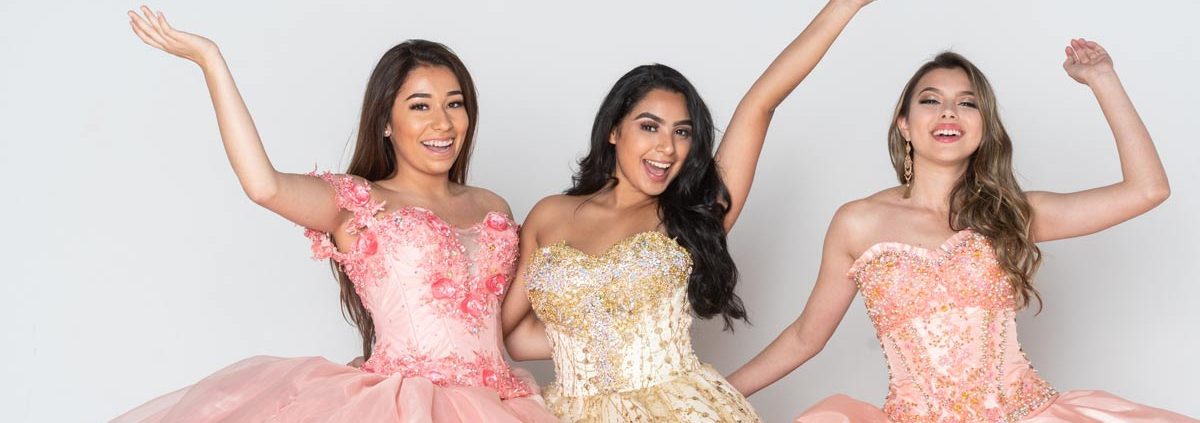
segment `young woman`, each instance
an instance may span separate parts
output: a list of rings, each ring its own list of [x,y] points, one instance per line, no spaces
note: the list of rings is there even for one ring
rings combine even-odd
[[[747,315],[734,290],[738,274],[726,247],[726,236],[745,204],[773,109],[809,74],[850,19],[866,1],[833,0],[763,74],[739,104],[723,142],[713,157],[714,129],[710,113],[692,85],[678,72],[664,65],[639,66],[620,78],[602,103],[592,128],[591,147],[566,194],[542,199],[529,214],[522,232],[522,257],[514,289],[505,300],[503,319],[509,353],[517,360],[554,358],[557,379],[545,393],[549,406],[565,421],[758,421],[752,407],[717,372],[697,359],[691,345],[689,331],[693,312],[704,318],[719,316],[728,324]]]
[[[332,259],[341,284],[343,304],[362,334],[365,362],[360,370],[318,358],[254,357],[229,366],[191,386],[159,398],[116,419],[125,421],[389,421],[488,422],[557,421],[543,406],[535,386],[513,375],[503,358],[499,343],[499,301],[515,267],[518,238],[507,204],[492,192],[464,185],[475,129],[477,106],[473,81],[461,61],[442,44],[411,39],[385,52],[368,81],[354,156],[346,175],[280,173],[271,165],[249,114],[217,46],[210,40],[171,28],[163,15],[142,7],[143,15],[129,12],[134,31],[146,44],[197,63],[205,73],[227,155],[246,194],[255,202],[306,228],[317,259]]]
[[[1070,77],[1092,89],[1115,136],[1124,179],[1120,183],[1075,193],[1023,192],[1017,183],[1011,165],[1012,144],[999,118],[994,92],[984,75],[962,56],[946,52],[920,67],[902,90],[889,134],[889,150],[900,185],[844,205],[835,213],[826,238],[818,280],[801,316],[758,356],[729,377],[730,382],[747,396],[780,378],[822,350],[857,292],[861,291],[890,368],[890,389],[883,410],[841,395],[829,398],[798,417],[801,422],[1105,421],[1110,422],[1193,421],[1181,415],[1136,404],[1103,392],[1085,391],[1059,393],[1037,374],[1019,348],[1014,318],[1017,310],[1040,298],[1031,281],[1042,258],[1036,243],[1091,234],[1140,215],[1166,200],[1169,192],[1167,178],[1148,133],[1118,79],[1108,55],[1097,43],[1077,38],[1066,49],[1065,70]]]

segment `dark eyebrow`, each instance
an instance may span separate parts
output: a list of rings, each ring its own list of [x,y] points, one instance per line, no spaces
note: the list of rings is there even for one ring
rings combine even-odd
[[[636,116],[635,119],[648,118],[660,124],[665,124],[665,121],[661,118],[655,115],[648,112],[643,112]]]
[[[681,120],[674,123],[674,126],[692,126],[694,122],[690,119],[684,119],[686,120]]]
[[[424,93],[415,93],[405,98],[406,101],[410,99],[417,98],[431,98],[431,95]],[[448,91],[447,96],[463,95],[463,91],[459,90]]]

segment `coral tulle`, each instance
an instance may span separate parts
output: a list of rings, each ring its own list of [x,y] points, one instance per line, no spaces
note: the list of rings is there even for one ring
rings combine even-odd
[[[1176,413],[1131,402],[1103,391],[1070,391],[1061,394],[1046,407],[1019,421],[1025,423],[1055,423],[1060,422],[1083,423],[1107,423],[1196,422],[1197,420]],[[797,423],[892,423],[883,410],[871,404],[856,400],[844,395],[836,395],[819,402],[796,419]]]

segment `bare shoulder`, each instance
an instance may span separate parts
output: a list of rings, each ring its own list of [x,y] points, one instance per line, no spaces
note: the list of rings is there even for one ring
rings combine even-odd
[[[875,225],[883,216],[895,210],[897,196],[894,189],[889,188],[866,197],[850,201],[842,205],[834,215],[833,220],[835,224],[848,225],[859,227]]]
[[[866,197],[848,202],[842,205],[834,215],[831,221],[829,231],[830,236],[836,238],[847,253],[851,255],[856,255],[867,248],[872,242],[873,237],[882,230],[881,226],[885,224],[888,216],[897,212],[899,193],[895,188],[889,188]]]
[[[567,213],[579,205],[580,197],[558,194],[545,197],[537,202],[531,210],[526,220],[526,225],[541,225],[548,221],[559,220]]]
[[[573,210],[577,208],[581,201],[581,197],[558,194],[545,197],[535,204],[527,216],[522,229],[539,242],[551,232],[561,227],[560,223],[568,221]]]
[[[464,185],[463,187],[471,199],[471,201],[487,212],[495,211],[504,213],[509,216],[513,215],[510,207],[506,200],[497,194],[489,190],[484,188]]]

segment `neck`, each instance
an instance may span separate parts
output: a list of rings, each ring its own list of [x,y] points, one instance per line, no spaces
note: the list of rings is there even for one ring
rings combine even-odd
[[[914,162],[914,168],[911,195],[909,200],[919,207],[935,211],[946,215],[949,209],[950,193],[962,177],[967,168],[967,161],[951,165],[940,165],[916,158]]]
[[[447,174],[431,174],[418,171],[407,166],[400,166],[392,177],[377,182],[380,186],[395,191],[406,193],[436,201],[451,196],[451,189],[454,184],[449,179]]]
[[[616,176],[617,184],[604,196],[608,197],[606,201],[610,207],[617,211],[634,209],[657,203],[657,197],[648,195],[635,187],[625,179],[618,168]]]

